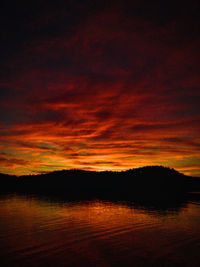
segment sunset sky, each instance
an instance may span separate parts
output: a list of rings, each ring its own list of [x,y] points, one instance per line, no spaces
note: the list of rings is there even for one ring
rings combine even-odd
[[[162,165],[171,167],[185,174],[200,176],[200,22],[199,18],[200,10],[199,1],[124,1],[80,0],[50,1],[16,1],[16,4],[6,0],[0,11],[1,32],[0,93],[0,172],[19,175],[24,174],[34,174],[64,169],[76,168],[90,170],[122,170],[149,165]]]

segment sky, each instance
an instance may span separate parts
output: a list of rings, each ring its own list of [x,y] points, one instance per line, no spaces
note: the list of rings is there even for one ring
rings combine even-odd
[[[200,6],[199,1],[146,1],[73,0],[57,1],[36,0],[34,1],[4,1],[0,11],[1,38],[0,85],[0,172],[19,175],[44,173],[50,171],[75,168],[87,170],[124,170],[143,166],[154,165],[168,166],[188,175],[200,176],[200,49],[200,25],[199,16]]]

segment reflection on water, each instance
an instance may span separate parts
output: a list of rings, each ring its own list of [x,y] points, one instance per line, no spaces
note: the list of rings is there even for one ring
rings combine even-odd
[[[91,200],[93,201],[68,201],[50,200],[33,196],[29,197],[17,195],[0,196],[0,266],[50,266],[200,266],[200,201],[195,199],[184,204],[170,208],[156,207],[152,204],[146,205],[140,203],[130,202]]]

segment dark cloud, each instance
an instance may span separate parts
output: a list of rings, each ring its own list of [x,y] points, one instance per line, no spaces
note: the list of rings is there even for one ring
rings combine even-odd
[[[7,168],[15,166],[29,166],[32,164],[30,163],[32,162],[28,161],[22,159],[16,158],[10,157],[12,158],[8,158],[0,156],[0,164]]]

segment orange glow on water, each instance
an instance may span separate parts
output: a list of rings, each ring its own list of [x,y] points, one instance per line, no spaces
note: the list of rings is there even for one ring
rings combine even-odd
[[[164,263],[170,264],[180,262],[184,265],[190,263],[199,262],[199,251],[196,245],[199,240],[199,207],[198,203],[192,203],[163,209],[161,205],[159,210],[152,206],[137,206],[136,203],[128,202],[120,202],[102,201],[98,200],[73,202],[69,201],[58,201],[39,198],[14,195],[8,195],[5,197],[1,196],[0,203],[1,227],[0,232],[0,237],[5,241],[0,243],[1,259],[4,263],[4,266],[16,266],[16,261],[19,266],[34,266],[45,262],[53,264],[63,263],[63,265],[69,264],[75,266],[86,265],[90,262],[94,266],[113,266],[116,262],[119,266],[136,263],[142,263],[149,264],[151,261],[151,266],[158,265],[152,263],[158,263],[161,257],[164,265]],[[187,247],[188,253],[183,253]],[[5,258],[4,251],[7,253]]]

